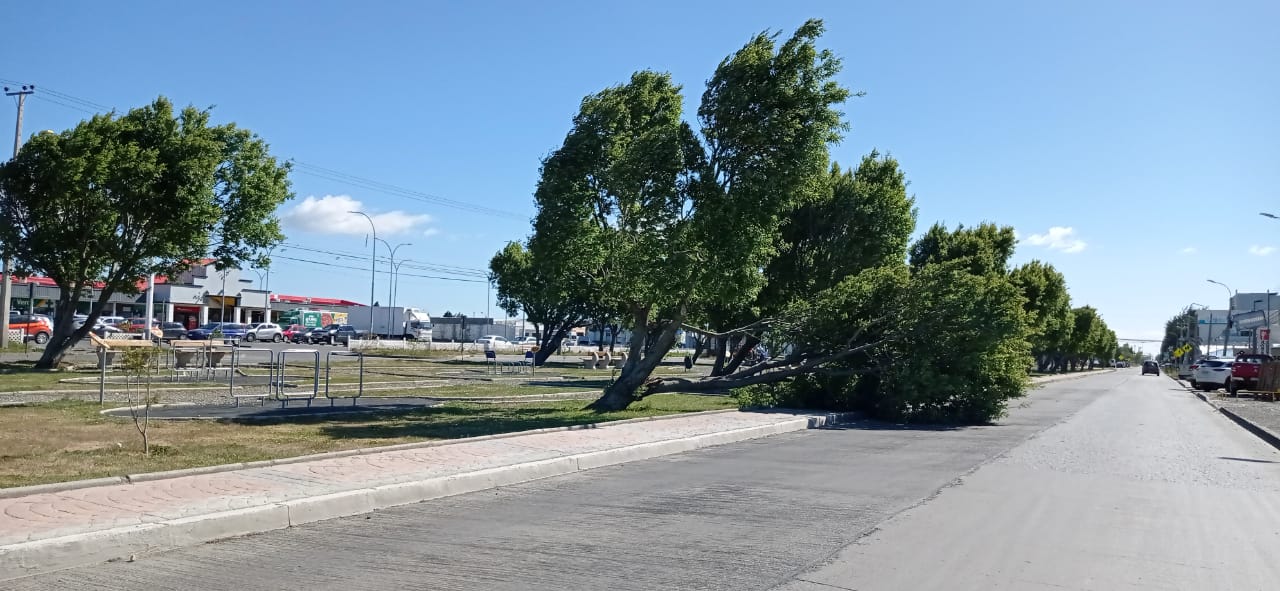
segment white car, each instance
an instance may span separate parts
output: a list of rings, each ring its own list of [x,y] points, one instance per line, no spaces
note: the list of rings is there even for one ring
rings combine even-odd
[[[278,324],[270,323],[254,323],[246,333],[244,339],[247,342],[260,341],[283,342],[284,338],[283,333],[283,329]]]
[[[505,347],[511,347],[513,344],[503,337],[495,335],[489,335],[476,339],[475,343],[483,345],[487,349],[495,349]]]
[[[1211,359],[1201,361],[1195,371],[1191,381],[1192,386],[1206,392],[1225,387],[1229,383],[1233,361],[1222,359]]]

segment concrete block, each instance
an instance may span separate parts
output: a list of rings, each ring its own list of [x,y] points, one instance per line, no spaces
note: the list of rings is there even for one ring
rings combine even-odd
[[[360,489],[288,501],[282,504],[288,508],[288,526],[296,526],[313,522],[371,512],[381,507],[376,506],[370,489]]]
[[[133,556],[170,548],[162,524],[144,524],[15,544],[0,547],[0,582],[34,574],[79,566],[129,558]]]
[[[210,541],[287,528],[289,524],[289,510],[284,504],[272,504],[175,519],[163,522],[166,548],[174,548],[198,544]]]

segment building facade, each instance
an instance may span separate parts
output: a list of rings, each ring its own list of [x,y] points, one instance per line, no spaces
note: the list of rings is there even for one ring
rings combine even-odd
[[[253,323],[274,320],[285,310],[302,307],[313,309],[343,309],[361,304],[341,299],[273,294],[254,288],[252,279],[245,278],[239,269],[232,268],[217,270],[211,260],[206,259],[174,278],[157,277],[154,286],[155,319],[164,322],[178,322],[189,328],[210,322]],[[12,309],[33,313],[52,314],[62,297],[61,290],[46,277],[14,278]],[[103,311],[103,316],[145,317],[146,299],[146,282],[139,286],[140,293],[136,295],[114,294]],[[101,291],[95,288],[81,295],[76,312],[87,314],[93,303],[100,297]]]

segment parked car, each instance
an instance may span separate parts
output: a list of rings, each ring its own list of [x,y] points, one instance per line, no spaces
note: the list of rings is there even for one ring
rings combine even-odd
[[[1272,355],[1249,353],[1240,353],[1234,360],[1231,367],[1229,382],[1227,389],[1234,396],[1241,390],[1254,390],[1258,387],[1261,365],[1273,361]]]
[[[1157,362],[1148,360],[1143,362],[1142,367],[1142,375],[1147,375],[1148,373],[1159,376],[1160,372],[1160,368]]]
[[[282,342],[284,339],[283,331],[279,325],[265,322],[253,324],[246,333],[244,340],[249,342],[258,341]]]
[[[10,330],[22,330],[24,342],[32,341],[37,344],[42,345],[48,342],[53,332],[53,322],[46,316],[41,315],[19,314],[10,316],[9,326]]]
[[[113,325],[108,324],[96,323],[90,332],[101,338],[107,338],[108,335],[123,332],[121,329]]]
[[[351,340],[363,335],[361,332],[356,330],[353,326],[346,324],[331,324],[318,328],[314,329],[308,333],[308,342],[315,344],[345,345],[349,346]]]
[[[161,322],[157,327],[162,331],[162,342],[168,342],[185,338],[188,330],[180,323],[174,322]]]
[[[244,324],[231,323],[211,322],[187,332],[187,338],[193,340],[208,340],[215,331],[221,331],[221,340],[226,343],[235,343],[244,339],[249,327]]]
[[[110,325],[114,326],[118,326],[126,321],[126,319],[122,317],[118,316],[100,316],[97,323]]]
[[[1231,376],[1232,361],[1215,359],[1201,361],[1196,368],[1192,383],[1194,387],[1206,392],[1227,386]]]
[[[301,343],[306,341],[306,335],[310,330],[299,324],[292,324],[282,330],[283,340],[293,343]]]
[[[475,343],[482,345],[487,349],[495,349],[505,347],[511,347],[513,344],[503,337],[495,335],[486,335],[475,340]]]
[[[537,346],[539,342],[538,338],[533,336],[526,336],[522,338],[514,341],[513,340],[513,344],[522,347],[528,347]]]

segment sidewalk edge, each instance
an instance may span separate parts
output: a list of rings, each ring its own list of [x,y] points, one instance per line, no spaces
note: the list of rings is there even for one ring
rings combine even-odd
[[[1274,447],[1280,450],[1280,435],[1214,402],[1205,394],[1194,390],[1192,393],[1211,407],[1257,437]]]

